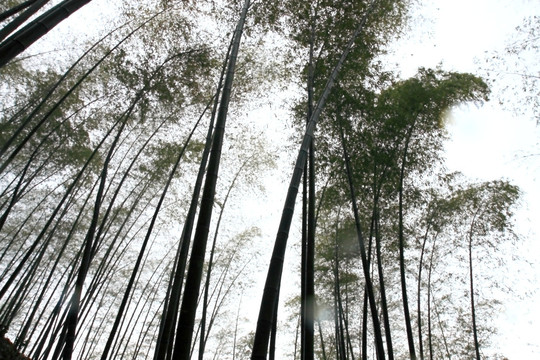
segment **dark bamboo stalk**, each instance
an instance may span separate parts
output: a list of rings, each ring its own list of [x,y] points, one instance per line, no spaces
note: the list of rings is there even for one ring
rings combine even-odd
[[[355,41],[362,31],[368,16],[373,8],[375,3],[374,1],[353,34],[339,60],[331,74],[306,129],[296,162],[286,198],[270,264],[268,271],[259,314],[252,353],[252,360],[263,360],[266,358],[271,327],[274,316],[275,303],[278,296],[278,292],[286,247],[300,181],[306,161],[315,126],[321,114],[327,99],[331,91],[343,64],[353,46]]]
[[[275,351],[277,336],[278,310],[279,312],[279,295],[278,293],[278,298],[276,302],[275,309],[274,318],[272,326],[270,339],[269,356],[269,360],[275,360]]]
[[[97,192],[92,219],[86,236],[84,242],[84,250],[75,285],[75,290],[72,296],[70,310],[65,324],[66,330],[66,338],[62,356],[63,360],[71,360],[75,339],[77,323],[79,314],[80,302],[83,287],[92,257],[92,250],[95,239],[95,234],[100,214],[106,180],[107,180],[108,169],[113,153],[126,125],[128,116],[125,116],[123,121],[113,142],[110,147],[105,160],[100,177],[101,181]]]
[[[20,14],[14,19],[4,26],[0,31],[0,41],[2,41],[11,33],[15,30],[21,25],[29,18],[38,11],[45,5],[50,1],[48,0],[35,0],[31,1],[27,1],[19,6],[24,6],[25,4],[30,3],[25,11]]]
[[[333,268],[334,274],[334,305],[335,319],[336,341],[339,351],[339,360],[347,360],[346,351],[345,338],[345,334],[343,326],[343,309],[341,303],[340,283],[339,270],[339,263],[338,242],[337,244],[338,235],[337,222],[336,225],[336,232],[334,248],[334,264]]]
[[[46,293],[49,288],[48,284],[53,280],[53,276],[57,276],[56,269],[64,253],[78,226],[83,213],[82,209],[84,209],[91,197],[94,188],[92,188],[85,200],[70,230],[60,249],[52,267],[49,271],[49,274],[45,283],[42,287],[40,294],[34,302],[33,309],[30,313],[29,319],[25,323],[18,335],[15,343],[22,343],[26,339],[26,335],[42,301]],[[44,307],[46,310],[52,297],[52,294]],[[50,237],[54,232],[52,230]],[[32,338],[32,332],[29,337]],[[36,328],[37,324],[35,324],[34,329]],[[94,185],[97,185],[97,181]]]
[[[30,6],[38,0],[27,0],[6,10],[0,14],[0,22],[1,22],[14,15]]]
[[[390,325],[390,318],[388,312],[388,308],[386,294],[386,290],[383,271],[382,262],[381,241],[380,237],[379,224],[379,212],[376,204],[375,215],[375,240],[376,244],[377,266],[379,277],[379,282],[381,297],[381,307],[383,316],[385,335],[387,347],[388,359],[391,360],[394,360],[392,339]]]
[[[103,352],[101,358],[102,360],[106,360],[109,352],[111,348],[112,342],[115,337],[120,321],[123,317],[124,310],[127,305],[127,300],[129,297],[143,257],[147,245],[151,235],[158,215],[173,178],[174,176],[191,138],[198,126],[210,104],[209,103],[196,123],[185,142],[170,173],[160,198],[156,207],[144,240],[127,286],[120,306],[112,328]]]
[[[470,291],[471,315],[472,320],[473,340],[476,360],[480,360],[480,350],[478,338],[476,318],[476,312],[474,296],[474,287],[473,264],[473,258],[472,254],[473,242],[473,231],[475,224],[477,216],[480,210],[480,207],[475,213],[471,222],[470,228],[468,234],[468,247],[469,269]]]
[[[36,41],[47,33],[53,28],[76,11],[92,0],[65,0],[60,3],[43,14],[15,33],[3,42],[0,46],[0,68],[7,64],[11,60],[25,50]]]
[[[82,168],[77,174],[75,178],[56,207],[38,236],[27,250],[24,256],[21,260],[19,264],[11,274],[0,290],[0,299],[2,298],[26,263],[28,259],[39,244],[58,213],[61,209],[67,199],[72,193],[84,173],[101,147],[118,123],[118,120],[108,131],[94,150]]]
[[[64,93],[60,99],[55,103],[28,133],[4,162],[0,166],[0,173],[2,173],[8,165],[22,149],[29,140],[38,130],[58,107],[62,104],[77,87],[115,50],[141,28],[164,11],[162,11],[155,14],[135,28],[123,38],[101,57],[93,66],[88,69],[70,89]],[[0,150],[0,156],[2,156],[30,122],[47,100],[75,67],[87,54],[107,37],[118,29],[128,24],[124,24],[110,32],[93,44],[84,54],[79,57],[54,85],[49,90],[41,101],[25,119],[15,132],[5,143]]]
[[[399,183],[399,220],[398,227],[399,249],[399,256],[400,274],[402,294],[403,305],[409,352],[411,360],[416,360],[415,348],[408,302],[404,254],[405,243],[404,236],[403,213],[403,194],[405,170],[408,151],[408,148],[414,127],[413,123],[409,129],[406,136],[401,165]]]
[[[358,208],[352,176],[352,172],[350,168],[350,161],[344,137],[343,129],[340,125],[340,133],[347,175],[353,211],[355,219],[355,224],[361,256],[366,290],[371,312],[371,316],[374,328],[376,352],[378,360],[384,360],[385,358],[380,323],[376,306],[373,287],[370,272],[370,267],[367,258],[364,239],[362,233]]]
[[[234,43],[232,47],[226,76],[215,128],[205,184],[202,196],[197,225],[194,237],[192,251],[186,279],[186,284],[178,324],[175,345],[173,355],[173,360],[188,360],[190,355],[190,347],[192,340],[197,301],[199,293],[207,241],[214,201],[215,191],[219,169],[225,127],[236,66],[236,62],[243,30],[248,9],[250,4],[250,0],[246,0],[235,32]]]
[[[419,347],[420,359],[424,360],[423,338],[422,333],[422,325],[421,302],[421,296],[422,274],[422,270],[424,266],[424,258],[426,246],[428,235],[430,228],[431,223],[428,219],[428,224],[427,224],[423,239],[420,256],[419,265],[417,285],[417,306],[418,328],[418,335]]]
[[[219,230],[225,207],[229,198],[230,194],[234,187],[237,180],[243,169],[253,157],[253,155],[244,161],[235,175],[228,189],[223,201],[216,225],[216,229],[215,230],[208,263],[206,275],[203,299],[203,309],[200,324],[200,342],[198,356],[198,360],[203,360],[204,352],[208,336],[210,332],[210,327],[206,330],[206,323],[208,306],[210,282],[214,261],[215,250],[219,232]]]
[[[231,40],[222,68],[217,89],[212,100],[214,101],[211,115],[206,136],[205,146],[202,155],[194,187],[190,204],[180,239],[174,266],[169,281],[158,333],[157,340],[154,352],[154,360],[169,359],[172,355],[174,340],[174,331],[178,314],[178,310],[191,238],[202,184],[211,147],[214,122],[219,102],[219,95],[220,95],[234,37]]]

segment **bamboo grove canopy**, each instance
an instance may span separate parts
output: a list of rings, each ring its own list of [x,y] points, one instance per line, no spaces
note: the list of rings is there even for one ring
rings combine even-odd
[[[149,1],[109,5],[100,1],[9,1],[0,4],[0,72],[2,97],[0,119],[0,354],[38,359],[272,359],[277,358],[324,359],[477,358],[493,350],[489,342],[495,330],[491,318],[500,302],[482,290],[497,287],[497,277],[488,271],[497,265],[500,244],[517,240],[512,230],[513,209],[521,194],[517,187],[500,179],[478,184],[459,174],[447,174],[443,166],[446,116],[455,105],[488,101],[489,90],[484,80],[472,74],[421,68],[413,78],[402,79],[384,64],[385,47],[408,30],[411,1]],[[271,187],[282,187],[279,172],[288,184],[278,225],[271,235],[250,215],[249,201],[264,209],[269,176],[274,176]],[[288,110],[274,120],[290,131],[276,136],[253,115],[253,109],[273,102],[285,104]],[[108,6],[110,21],[98,22],[99,28],[84,27],[82,14],[93,6]],[[70,51],[43,51],[49,42],[70,41]],[[72,19],[80,23],[67,32],[61,27]]]

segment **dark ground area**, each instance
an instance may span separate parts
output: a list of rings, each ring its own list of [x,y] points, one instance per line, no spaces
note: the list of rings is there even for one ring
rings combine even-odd
[[[3,336],[1,336],[0,339],[0,360],[29,360],[31,359],[19,353],[11,341]]]

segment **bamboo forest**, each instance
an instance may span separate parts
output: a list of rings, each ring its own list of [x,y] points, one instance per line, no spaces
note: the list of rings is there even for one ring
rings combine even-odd
[[[498,39],[499,48],[488,47],[469,70],[431,60],[414,49],[431,39],[435,14],[448,14],[437,1],[393,0],[151,0],[129,1],[81,0],[1,0],[0,5],[0,360],[215,359],[387,360],[402,359],[523,359],[509,345],[540,355],[540,343],[518,344],[533,331],[512,326],[509,306],[533,303],[536,292],[534,248],[528,247],[536,234],[516,216],[528,205],[527,191],[511,175],[476,178],[447,166],[447,150],[460,117],[491,105],[535,131],[540,120],[538,51],[540,47],[540,6],[529,1],[506,2],[524,9],[509,37]],[[468,8],[455,10],[470,14],[451,19],[456,33],[429,46],[435,50],[451,44],[471,17],[491,17]],[[538,146],[514,160],[532,172],[538,170]],[[484,146],[479,142],[465,157],[473,158]],[[442,1],[445,9],[461,6]],[[494,145],[505,150],[507,139]],[[409,62],[415,71],[402,71]],[[503,164],[484,164],[494,170]]]

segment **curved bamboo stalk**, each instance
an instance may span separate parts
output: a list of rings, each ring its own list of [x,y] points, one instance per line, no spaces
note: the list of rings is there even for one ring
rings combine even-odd
[[[373,1],[349,41],[338,62],[332,72],[307,126],[297,158],[284,206],[267,275],[266,281],[260,308],[252,353],[252,360],[262,360],[266,359],[271,328],[274,316],[276,300],[278,296],[279,287],[288,237],[294,211],[299,185],[306,162],[315,127],[345,60],[352,48],[355,41],[362,31],[369,15],[377,1]]]
[[[381,360],[385,359],[380,323],[378,314],[370,272],[370,267],[367,258],[365,245],[360,224],[360,220],[355,190],[353,185],[352,172],[350,168],[350,161],[344,138],[343,128],[340,125],[340,131],[341,139],[345,161],[347,175],[352,205],[355,221],[356,230],[359,244],[363,268],[367,297],[368,297],[374,330],[377,359]]]
[[[246,0],[235,32],[234,41],[231,51],[224,87],[216,122],[206,178],[199,213],[187,275],[184,296],[181,306],[173,355],[173,360],[188,360],[190,355],[190,349],[193,333],[195,315],[200,287],[205,254],[214,200],[215,191],[219,169],[225,126],[236,66],[236,61],[248,8],[251,0]]]
[[[53,28],[76,11],[92,0],[65,0],[60,3],[37,18],[5,40],[0,46],[0,69],[10,61],[47,33]]]
[[[1,22],[14,15],[35,3],[38,0],[28,0],[24,2],[12,7],[12,8],[6,10],[0,14],[0,22]]]
[[[28,8],[18,16],[6,25],[0,30],[0,41],[3,41],[8,35],[14,31],[21,25],[29,18],[43,7],[47,3],[51,0],[34,0],[25,2],[31,4],[27,5]],[[26,5],[24,3],[19,6],[20,7]],[[14,9],[18,7],[12,8]]]
[[[210,104],[208,104],[203,113],[199,118],[185,142],[183,147],[180,151],[176,161],[170,172],[169,176],[154,212],[144,240],[127,286],[122,301],[103,352],[100,360],[106,360],[111,349],[112,342],[115,337],[120,321],[123,317],[125,308],[127,305],[127,301],[129,297],[143,257],[146,247],[151,235],[158,215],[173,178],[191,138],[199,124]]]

